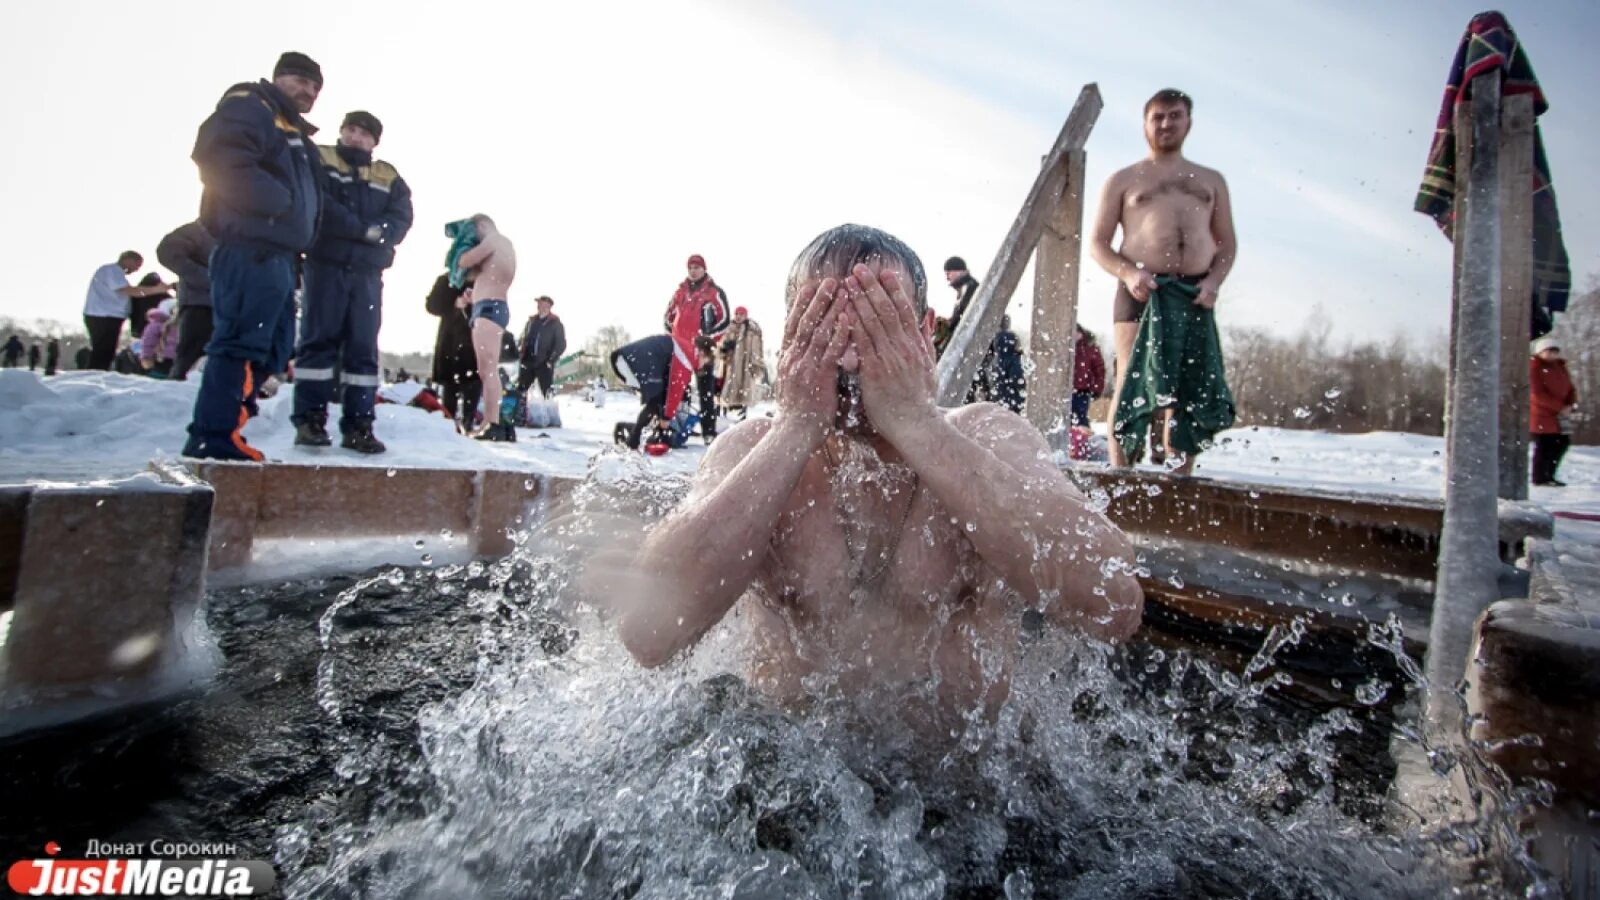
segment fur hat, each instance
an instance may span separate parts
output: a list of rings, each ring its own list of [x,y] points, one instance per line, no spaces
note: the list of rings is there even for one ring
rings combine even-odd
[[[1547,335],[1533,342],[1532,349],[1532,354],[1537,355],[1547,350],[1560,349],[1560,343],[1552,336]]]

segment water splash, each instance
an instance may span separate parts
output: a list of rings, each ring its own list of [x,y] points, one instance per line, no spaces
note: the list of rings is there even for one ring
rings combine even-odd
[[[1020,648],[978,647],[985,683],[1008,686],[997,708],[939,712],[935,684],[885,685],[853,695],[821,675],[809,680],[806,710],[784,709],[753,688],[745,673],[749,633],[740,610],[711,632],[688,660],[662,670],[639,670],[616,639],[606,612],[577,603],[569,589],[578,557],[621,535],[635,535],[680,499],[687,482],[661,479],[622,460],[600,460],[566,512],[557,509],[511,560],[435,572],[383,573],[343,593],[319,622],[318,700],[343,729],[337,769],[350,788],[279,832],[278,859],[291,897],[587,896],[874,897],[1438,896],[1449,892],[1452,866],[1491,847],[1484,825],[1392,829],[1379,813],[1392,685],[1368,678],[1349,709],[1294,699],[1317,689],[1286,673],[1279,657],[1308,640],[1304,618],[1276,627],[1242,667],[1197,650],[1141,644],[1115,649],[1081,641],[1024,616]],[[411,593],[431,596],[448,590],[481,620],[471,685],[419,711],[413,746],[374,747],[361,731],[356,685],[341,660],[365,638],[361,623]],[[1421,683],[1394,619],[1369,633],[1370,645],[1392,652],[1404,684]],[[1496,894],[1503,884],[1490,873],[1465,893]]]

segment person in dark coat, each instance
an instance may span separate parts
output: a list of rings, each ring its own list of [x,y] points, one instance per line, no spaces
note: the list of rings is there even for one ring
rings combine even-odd
[[[1564,487],[1565,483],[1555,477],[1562,458],[1570,445],[1570,438],[1560,418],[1577,403],[1577,395],[1558,343],[1553,337],[1546,336],[1535,342],[1533,355],[1530,361],[1530,430],[1533,446],[1531,482],[1536,486]]]
[[[618,423],[614,432],[615,440],[636,451],[649,432],[660,427],[664,421],[670,369],[674,354],[674,341],[670,335],[662,334],[652,336],[624,345],[613,352],[609,360],[612,370],[624,384],[638,389],[641,401],[641,409],[634,423]]]
[[[237,84],[228,90],[199,129],[192,154],[203,184],[200,219],[218,243],[210,259],[214,330],[206,351],[206,364],[183,456],[256,462],[265,458],[239,433],[254,408],[255,392],[267,376],[287,370],[294,334],[296,274],[302,254],[311,246],[321,213],[322,172],[312,137],[317,129],[303,118],[313,107],[323,84],[321,68],[306,55],[290,51],[279,58],[270,81]]]
[[[937,321],[934,341],[936,357],[942,355],[951,337],[964,316],[979,286],[979,281],[971,275],[964,260],[960,257],[950,257],[946,262],[944,267],[948,285],[956,292],[956,302],[951,315],[947,320]],[[973,402],[970,396],[968,402]]]
[[[567,345],[563,323],[553,312],[553,298],[541,296],[536,299],[537,315],[529,318],[521,337],[517,392],[524,396],[533,384],[537,383],[543,397],[549,399],[555,367],[564,353]]]
[[[58,371],[60,356],[60,345],[59,340],[55,338],[51,338],[47,344],[46,351],[45,376],[54,376]]]
[[[441,387],[443,405],[450,416],[468,430],[473,428],[482,388],[469,320],[470,312],[458,304],[465,290],[451,287],[448,271],[437,278],[426,299],[426,310],[440,319],[433,355],[431,380]]]
[[[129,310],[130,334],[137,339],[142,335],[148,323],[149,313],[160,305],[162,301],[169,299],[173,296],[167,289],[159,273],[149,272],[140,280],[138,287],[156,292],[130,297]]]
[[[1025,405],[1026,391],[1023,357],[1018,336],[1011,328],[1009,315],[1003,317],[1001,327],[992,344],[994,367],[992,374],[993,384],[993,399],[1017,414],[1022,414]]]
[[[326,429],[328,405],[342,385],[340,428],[342,448],[368,454],[383,453],[387,447],[372,433],[379,376],[378,334],[381,326],[382,272],[394,263],[395,247],[404,239],[414,221],[410,189],[393,165],[373,157],[384,127],[370,112],[356,110],[345,116],[336,146],[319,148],[324,185],[323,215],[318,235],[308,254],[299,347],[297,351],[293,417],[297,445],[319,447],[332,444]]]
[[[165,236],[157,246],[156,253],[159,263],[178,275],[178,349],[173,361],[171,380],[185,380],[189,371],[202,356],[213,331],[213,322],[209,258],[217,243],[200,220],[196,220],[180,226]]]
[[[4,344],[3,359],[3,365],[7,368],[18,367],[26,347],[17,335],[12,334]]]
[[[38,344],[31,344],[28,350],[29,371],[36,371],[39,367],[41,356],[41,350]]]
[[[1093,334],[1080,325],[1075,325],[1074,369],[1071,402],[1071,425],[1089,428],[1089,409],[1093,400],[1104,392],[1106,381],[1106,373],[1104,357]]]
[[[717,362],[716,345],[711,337],[703,335],[696,338],[697,364],[695,375],[701,434],[704,443],[709,444],[717,435],[718,406],[717,400],[720,389],[715,371]]]

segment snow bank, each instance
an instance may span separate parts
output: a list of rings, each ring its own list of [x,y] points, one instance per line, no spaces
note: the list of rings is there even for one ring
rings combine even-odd
[[[98,372],[70,372],[49,378],[22,369],[0,370],[0,482],[104,479],[141,473],[153,458],[180,454],[199,381],[175,382]],[[611,433],[617,421],[632,421],[638,407],[634,395],[612,391],[601,409],[577,394],[559,397],[564,429],[519,429],[515,445],[462,439],[446,418],[413,407],[379,404],[376,431],[390,451],[370,458],[334,447],[316,450],[293,447],[291,387],[261,404],[262,412],[244,431],[249,440],[274,460],[374,467],[494,468],[583,477],[593,457],[612,448]],[[1341,434],[1243,426],[1220,434],[1216,448],[1199,459],[1196,474],[1225,480],[1368,493],[1441,498],[1444,444],[1442,438],[1396,433]],[[1574,447],[1560,469],[1567,488],[1532,487],[1532,502],[1550,511],[1600,515],[1600,447]],[[705,450],[697,443],[659,458],[643,458],[650,470],[668,473],[692,472]],[[1577,523],[1557,520],[1564,531]]]

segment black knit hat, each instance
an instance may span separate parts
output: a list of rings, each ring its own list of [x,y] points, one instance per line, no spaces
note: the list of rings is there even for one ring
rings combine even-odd
[[[289,51],[282,54],[274,68],[273,73],[274,79],[284,75],[297,75],[305,77],[315,82],[320,89],[323,85],[324,81],[321,69],[318,63],[305,54],[294,51]]]
[[[358,110],[347,113],[340,128],[354,126],[364,129],[370,133],[376,141],[381,139],[383,125],[375,115],[362,110]]]
[[[968,271],[967,265],[961,257],[953,256],[948,259],[944,265],[944,271],[948,272],[953,271]]]

